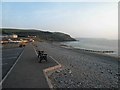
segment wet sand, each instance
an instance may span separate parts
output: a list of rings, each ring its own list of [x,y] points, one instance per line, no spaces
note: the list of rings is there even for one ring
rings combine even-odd
[[[62,69],[56,71],[49,75],[49,78],[55,89],[56,88],[118,88],[118,75],[119,77],[118,68],[118,64],[119,62],[117,58],[107,56],[93,53],[86,52],[81,50],[77,50],[66,48],[61,47],[58,43],[54,44],[56,43],[37,42],[36,45],[37,45],[37,49],[43,50],[50,56],[51,56],[57,60],[63,67]]]

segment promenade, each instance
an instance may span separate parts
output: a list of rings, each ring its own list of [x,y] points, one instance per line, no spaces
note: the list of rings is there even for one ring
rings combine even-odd
[[[3,90],[5,88],[49,88],[49,86],[47,81],[43,72],[43,70],[49,67],[51,67],[57,65],[57,63],[55,63],[49,56],[48,58],[48,62],[46,62],[38,63],[38,59],[34,49],[32,45],[33,44],[28,44],[25,48],[22,54],[18,59],[18,61],[15,65],[11,71],[8,75],[6,79],[4,81],[2,85]]]
[[[56,88],[118,88],[118,79],[119,75],[118,70],[119,60],[116,58],[98,54],[86,52],[79,50],[80,51],[70,48],[65,48],[61,47],[59,43],[40,42],[36,42],[32,45],[33,44],[28,44],[24,49],[24,50],[20,56],[17,60],[18,61],[15,66],[11,71],[3,83],[3,88],[49,88],[51,87]],[[35,51],[35,48],[40,50],[44,50],[48,55],[48,62],[46,62],[38,63],[38,60],[37,55]],[[58,66],[59,63],[62,67],[63,68],[57,69],[55,72],[54,69],[51,73],[47,72],[48,78],[46,78],[46,76],[43,71],[48,71],[52,68],[48,68],[51,67]]]

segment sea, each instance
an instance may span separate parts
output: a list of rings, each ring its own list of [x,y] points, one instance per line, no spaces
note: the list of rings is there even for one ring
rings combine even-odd
[[[115,56],[116,57],[117,56],[118,58],[118,40],[113,40],[101,38],[76,38],[77,41],[63,42],[61,43],[63,44],[74,48],[81,49],[89,50],[100,51],[115,51],[112,53],[105,53],[103,54],[107,54],[111,56]]]

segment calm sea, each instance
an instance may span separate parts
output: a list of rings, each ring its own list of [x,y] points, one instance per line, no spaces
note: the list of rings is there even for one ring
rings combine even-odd
[[[66,42],[63,43],[63,44],[74,47],[75,48],[84,49],[98,51],[114,51],[114,53],[110,53],[109,55],[116,56],[118,56],[118,40],[113,40],[103,39],[89,38],[77,38],[78,41]]]

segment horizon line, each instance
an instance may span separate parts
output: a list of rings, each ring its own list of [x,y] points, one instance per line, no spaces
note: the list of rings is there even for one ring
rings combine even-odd
[[[56,31],[52,31],[50,30],[49,29],[47,30],[47,29],[38,29],[38,28],[17,28],[17,27],[0,27],[2,29],[4,28],[4,29],[25,29],[25,30],[32,30],[33,29],[33,30],[41,30],[42,31],[56,32]],[[114,39],[109,39],[109,38],[101,38],[101,37],[74,37],[74,38],[94,38],[94,39],[120,40],[119,37]],[[68,32],[67,34],[69,34],[71,36]],[[62,31],[61,32],[62,32]],[[64,32],[63,33],[64,33]],[[73,36],[72,36],[73,37]]]

